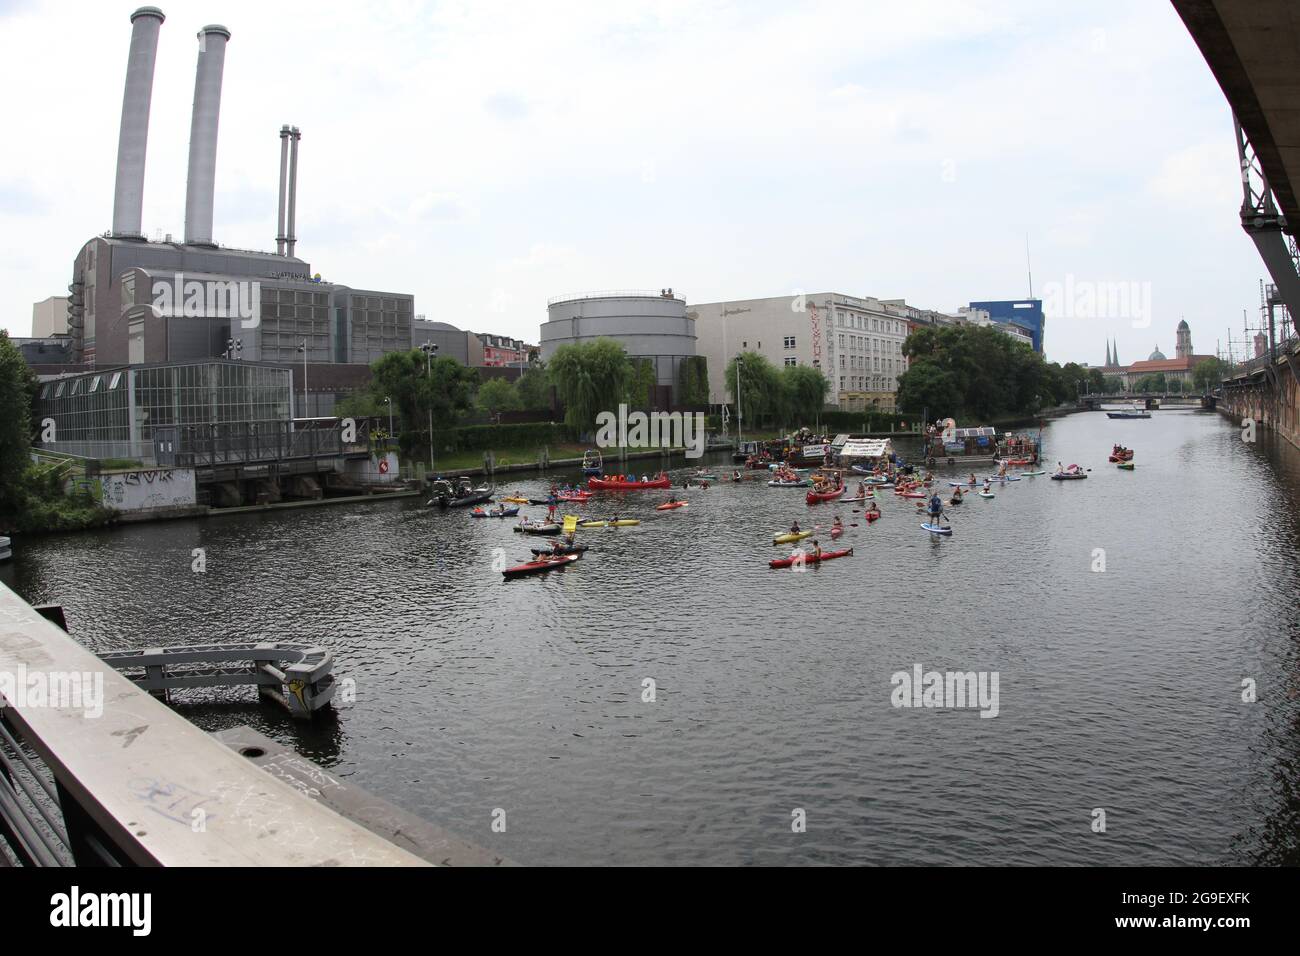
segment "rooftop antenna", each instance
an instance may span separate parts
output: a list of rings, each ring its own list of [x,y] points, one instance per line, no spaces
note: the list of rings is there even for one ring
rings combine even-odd
[[[1030,250],[1028,233],[1025,242],[1026,248],[1026,256],[1028,277],[1029,289],[1029,298],[1033,299],[1032,274],[1032,269],[1030,257]]]

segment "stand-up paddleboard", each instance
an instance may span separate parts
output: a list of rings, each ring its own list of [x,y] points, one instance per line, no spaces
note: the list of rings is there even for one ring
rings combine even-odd
[[[951,536],[952,532],[951,528],[947,526],[938,526],[927,522],[920,525],[923,529],[932,534],[947,536]]]

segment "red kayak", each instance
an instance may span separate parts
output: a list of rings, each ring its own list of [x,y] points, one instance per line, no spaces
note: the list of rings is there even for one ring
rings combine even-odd
[[[581,557],[581,553],[575,553],[537,559],[507,569],[502,573],[507,579],[522,576],[549,571],[560,567],[564,567],[576,561]]]
[[[682,501],[676,502],[667,502],[656,506],[656,510],[664,511],[677,509],[688,506],[688,502]]]
[[[638,490],[663,489],[671,487],[671,481],[665,474],[648,482],[627,482],[610,479],[588,478],[588,484],[589,488],[601,490]]]
[[[847,489],[842,487],[834,491],[821,493],[809,491],[806,496],[806,502],[810,505],[823,502],[827,502],[835,500],[844,495]]]
[[[879,511],[873,512],[863,512],[863,517],[866,521],[871,522],[880,518],[881,514]]]
[[[902,492],[904,493],[895,492],[896,496],[907,499],[924,499],[928,497],[927,493],[913,492]]]
[[[844,527],[837,527],[831,529],[831,537],[833,540],[836,539],[842,535],[844,531]]]
[[[804,564],[811,564],[852,555],[853,548],[837,551],[822,551],[820,558],[811,553],[803,553],[786,558],[769,561],[770,568],[784,568],[793,566],[801,557]]]

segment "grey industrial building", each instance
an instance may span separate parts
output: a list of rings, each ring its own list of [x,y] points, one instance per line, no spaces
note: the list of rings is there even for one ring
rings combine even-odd
[[[555,297],[548,302],[548,320],[540,327],[540,357],[547,362],[561,345],[589,342],[598,338],[609,338],[619,343],[631,357],[649,359],[655,369],[657,386],[656,405],[666,406],[675,401],[682,359],[697,355],[695,320],[688,316],[685,299],[669,289],[657,292],[601,292]]]
[[[131,16],[132,32],[119,140],[112,231],[85,243],[74,260],[67,323],[77,361],[96,366],[192,361],[230,354],[247,361],[302,362],[315,363],[367,364],[389,352],[412,349],[413,295],[374,291],[322,280],[296,252],[296,212],[299,129],[282,126],[276,253],[225,248],[215,244],[213,233],[217,132],[225,51],[231,32],[213,24],[201,29],[191,129],[183,240],[148,241],[141,224],[145,158],[154,68],[163,13],[155,7],[142,7]]]

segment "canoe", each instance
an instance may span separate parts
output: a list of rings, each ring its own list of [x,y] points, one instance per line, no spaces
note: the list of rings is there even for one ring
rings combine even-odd
[[[537,535],[558,535],[561,531],[561,526],[556,524],[544,524],[542,525],[532,525],[528,526],[516,525],[513,530],[516,532]]]
[[[656,506],[656,510],[661,511],[673,510],[686,507],[688,506],[688,502],[680,501],[678,502],[667,502]]]
[[[790,557],[781,559],[774,559],[769,562],[769,568],[784,568],[793,566],[802,559],[802,564],[814,564],[833,559],[853,555],[853,548],[836,551],[822,551],[820,558],[810,553],[797,552]]]
[[[1087,475],[1085,473],[1079,472],[1077,473],[1070,473],[1054,474],[1050,476],[1052,480],[1077,480],[1086,479]]]
[[[809,537],[814,533],[811,529],[798,532],[788,532],[783,534],[773,535],[773,544],[792,543]]]
[[[983,498],[991,499],[995,497],[995,493],[990,492],[979,491],[978,495]]]
[[[591,520],[579,522],[576,527],[587,529],[610,527],[620,527],[637,526],[641,523],[639,519],[620,519],[616,520]]]
[[[767,483],[769,487],[807,487],[810,483],[804,479],[794,482],[770,481]]]
[[[473,509],[470,513],[471,517],[478,518],[501,518],[518,516],[519,510],[519,506],[513,508],[505,509],[501,512],[497,512],[487,511],[480,508]]]
[[[1123,470],[1127,470],[1131,471],[1135,469],[1135,464],[1132,462],[1123,462],[1118,464],[1117,463],[1117,468]]]
[[[545,572],[567,566],[578,560],[582,556],[576,553],[549,558],[542,558],[509,568],[502,572],[507,579]]]
[[[541,556],[572,554],[580,554],[590,549],[588,545],[575,545],[563,547],[557,551],[550,548],[534,548],[530,549],[533,554]]]
[[[812,491],[808,492],[806,496],[806,502],[810,505],[832,501],[837,499],[845,494],[846,489],[842,487],[834,491],[820,493]]]
[[[862,517],[869,523],[874,521],[880,518],[881,513],[877,511],[878,512],[863,512]]]
[[[662,489],[671,487],[671,480],[666,475],[646,482],[627,482],[610,479],[588,478],[588,487],[597,490],[639,490]]]
[[[932,534],[947,536],[951,536],[952,532],[951,527],[933,525],[927,522],[921,525],[922,528]]]

